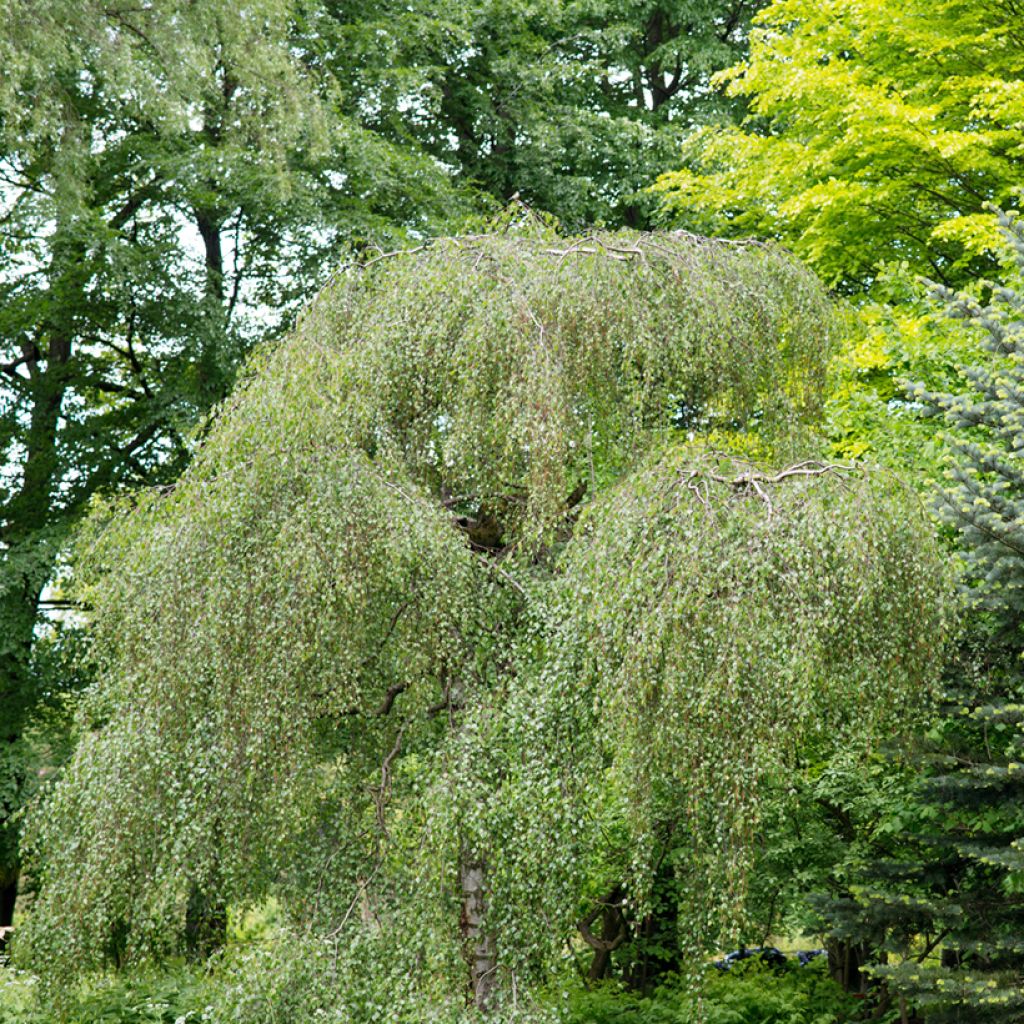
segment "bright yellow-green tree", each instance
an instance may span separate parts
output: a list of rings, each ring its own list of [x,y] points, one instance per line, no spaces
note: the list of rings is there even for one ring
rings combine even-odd
[[[881,263],[906,263],[911,270],[947,284],[993,272],[999,233],[985,203],[1008,205],[1024,178],[1024,34],[1017,0],[776,0],[757,17],[748,60],[717,77],[729,94],[748,100],[750,113],[742,127],[705,128],[691,137],[681,170],[664,175],[658,185],[670,215],[700,229],[728,235],[747,234],[782,239],[832,286],[852,293],[872,287]]]

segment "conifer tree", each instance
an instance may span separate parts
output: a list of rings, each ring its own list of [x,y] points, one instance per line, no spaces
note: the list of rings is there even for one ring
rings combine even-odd
[[[898,999],[904,1021],[922,1017],[929,1023],[1024,1020],[1024,672],[1024,524],[1024,330],[1024,227],[1014,214],[1000,214],[1000,223],[1014,259],[1014,274],[1006,286],[982,285],[987,301],[937,285],[932,292],[951,316],[977,331],[987,359],[961,371],[968,388],[961,394],[931,393],[918,384],[910,392],[949,423],[950,483],[940,497],[940,514],[959,536],[969,613],[964,644],[947,673],[944,700],[920,753],[922,777],[911,805],[904,809],[905,833],[901,850],[873,866],[849,900],[831,908],[836,935],[873,942],[881,960],[870,971],[885,981],[883,1000]]]

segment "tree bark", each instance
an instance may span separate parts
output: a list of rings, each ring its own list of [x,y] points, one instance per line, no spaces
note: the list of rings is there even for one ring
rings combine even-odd
[[[483,861],[464,861],[460,869],[460,880],[462,892],[461,930],[465,952],[470,971],[471,1004],[479,1011],[486,1012],[493,1008],[497,977],[496,947],[493,936],[486,931],[484,918],[486,906],[486,869]]]
[[[195,211],[197,229],[203,242],[204,248],[205,278],[205,297],[217,307],[223,306],[224,298],[224,264],[221,232],[223,225],[223,219],[217,212],[206,209],[199,209]]]
[[[621,907],[622,893],[621,888],[616,885],[594,913],[577,924],[585,940],[595,951],[588,974],[588,980],[594,982],[602,980],[610,974],[612,963],[612,953],[625,942],[628,936],[628,926]],[[603,923],[601,936],[598,940],[591,934],[589,926],[599,912]]]

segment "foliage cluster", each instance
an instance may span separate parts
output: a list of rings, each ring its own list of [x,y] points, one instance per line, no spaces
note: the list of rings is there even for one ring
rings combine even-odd
[[[743,56],[752,15],[762,6],[760,0],[438,0],[388,1],[347,5],[344,19],[333,4],[314,14],[313,32],[322,42],[322,58],[346,93],[364,97],[364,121],[386,139],[404,147],[415,145],[452,170],[455,180],[505,203],[516,192],[534,207],[552,213],[572,232],[592,225],[647,227],[658,202],[644,190],[676,159],[684,134],[695,124],[729,122],[744,104],[709,87],[711,76]]]
[[[624,910],[640,914],[650,903],[658,843],[670,836],[680,893],[676,934],[693,951],[738,924],[765,777],[810,748],[860,743],[927,693],[941,663],[948,587],[937,547],[917,498],[885,474],[805,460],[778,472],[712,450],[738,435],[776,457],[802,447],[820,404],[832,317],[824,294],[803,269],[769,246],[714,244],[684,235],[606,235],[567,240],[546,233],[455,239],[371,260],[333,281],[285,344],[261,352],[178,484],[97,509],[81,543],[98,681],[84,702],[77,751],[29,830],[41,892],[19,946],[53,995],[112,961],[134,963],[179,949],[197,893],[242,906],[275,894],[286,911],[290,939],[238,965],[244,1019],[320,1011],[348,1020],[458,1017],[466,1003],[523,1014],[577,939],[577,920],[599,894],[620,886]]]
[[[1021,981],[1024,976],[1021,836],[1024,831],[1024,808],[1019,777],[1022,751],[1020,655],[1022,626],[1020,504],[1024,482],[1016,463],[1022,444],[1021,419],[1022,328],[1018,317],[1024,285],[1024,231],[1015,215],[999,215],[1016,269],[1003,285],[988,284],[989,303],[938,286],[935,293],[950,316],[965,323],[985,354],[963,370],[962,386],[952,393],[935,393],[918,384],[915,395],[946,420],[952,460],[940,510],[959,535],[965,562],[964,584],[973,611],[968,641],[948,669],[943,703],[917,751],[918,778],[904,816],[900,845],[855,877],[849,898],[832,909],[834,925],[840,933],[866,938],[891,959],[871,969],[890,990],[922,1009],[928,1021],[1014,1021],[1022,1019]]]
[[[192,967],[174,963],[161,965],[159,971],[137,972],[129,976],[113,976],[95,981],[76,1000],[67,1020],[72,1024],[214,1024],[214,1001],[218,994],[216,983]],[[0,978],[0,1024],[52,1024],[53,1016],[39,1007],[34,995],[34,978],[6,970]]]
[[[725,974],[709,973],[701,990],[699,1007],[692,992],[671,984],[664,986],[648,997],[638,998],[635,994],[616,990],[611,986],[580,992],[570,1000],[568,1015],[569,1024],[832,1024],[853,1018],[858,1004],[829,978],[819,962],[818,966],[774,971],[752,963]]]
[[[749,102],[750,115],[743,126],[709,127],[689,139],[685,168],[665,174],[659,184],[668,206],[704,231],[781,239],[832,285],[849,292],[873,285],[880,265],[906,262],[913,271],[951,285],[994,270],[1000,237],[986,202],[1009,205],[1020,182],[1022,95],[1019,86],[1024,50],[1018,28],[1020,13],[1014,0],[908,0],[895,4],[882,0],[777,0],[759,14],[748,59],[718,77],[729,93]]]
[[[60,653],[66,642],[65,552],[70,532],[95,493],[172,481],[184,467],[211,406],[223,399],[251,345],[279,333],[349,247],[392,245],[484,219],[516,193],[565,222],[645,225],[656,202],[642,191],[671,156],[687,124],[729,117],[738,104],[708,90],[709,77],[740,55],[756,0],[429,1],[338,4],[329,0],[152,0],[3,0],[0,9],[0,496],[0,927],[9,924],[18,888],[18,813],[54,750],[39,739],[48,701],[82,682]]]
[[[590,989],[545,993],[531,1010],[531,1020],[548,1019],[569,1024],[719,1024],[833,1024],[853,1018],[858,1004],[830,980],[819,961],[817,966],[772,972],[752,963],[726,974],[708,972],[701,988],[699,1008],[693,992],[674,978],[646,997],[609,983]],[[179,963],[166,963],[158,970],[104,979],[77,1000],[68,1018],[71,1024],[224,1024],[250,1018],[253,1006],[273,1004],[277,1024],[318,1019],[316,1002],[309,999],[310,987],[271,973],[255,974],[245,990],[234,984],[233,961],[254,955],[255,949],[232,948],[213,971]],[[48,1024],[53,1018],[33,1008],[30,978],[9,975],[0,984],[0,1024]],[[320,1013],[319,1019],[333,1019]]]

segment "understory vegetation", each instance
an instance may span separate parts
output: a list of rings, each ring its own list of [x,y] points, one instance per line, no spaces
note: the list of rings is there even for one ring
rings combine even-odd
[[[534,1005],[530,1015],[535,1018],[539,1012],[573,1024],[763,1024],[820,1024],[857,1019],[861,1004],[830,979],[822,964],[803,973],[778,974],[755,968],[730,977],[711,976],[705,979],[699,1007],[695,1003],[689,990],[671,981],[645,996],[606,983],[590,989],[579,988],[566,999],[553,998]],[[204,1024],[245,1019],[244,1000],[232,1001],[231,975],[205,974],[183,964],[165,964],[158,973],[142,971],[97,983],[77,1003],[67,1019],[76,1022],[117,1022],[121,1024]],[[5,979],[3,1020],[15,1024],[44,1024],[53,1018],[37,1010],[31,980],[16,976]],[[891,1015],[880,1020],[899,1020]]]
[[[0,0],[0,444],[0,1023],[483,1024],[1020,1024],[1024,1019],[1024,255],[1020,13],[1012,1],[738,0],[448,0],[436,2]]]

